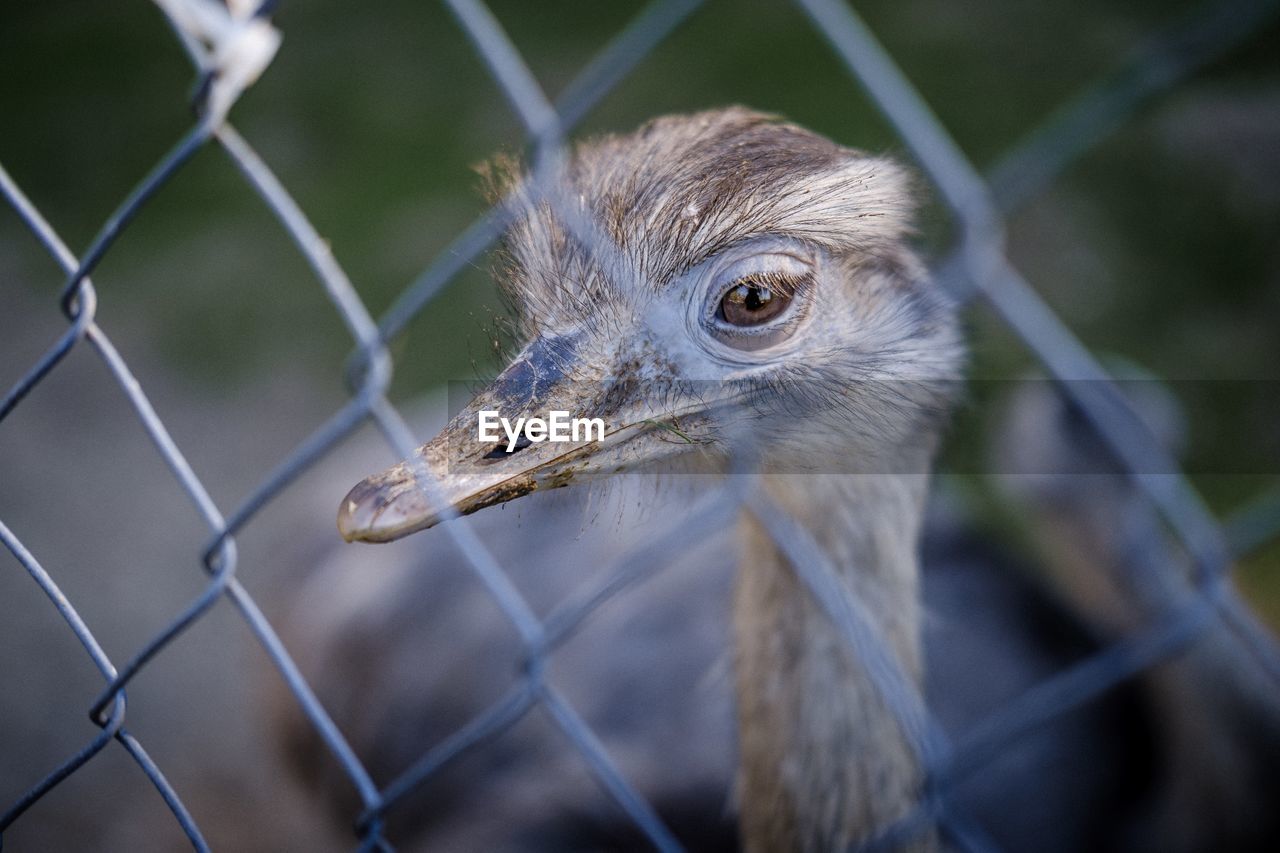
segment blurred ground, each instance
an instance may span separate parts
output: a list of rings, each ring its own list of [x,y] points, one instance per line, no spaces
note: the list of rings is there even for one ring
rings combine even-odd
[[[1274,25],[1134,117],[1011,221],[1011,257],[1087,344],[1174,379],[1280,380],[1280,29]],[[403,1],[350,4],[325,1],[283,5],[277,19],[286,37],[277,60],[231,115],[326,236],[375,314],[382,309],[482,207],[472,166],[497,150],[520,150],[520,128],[456,25],[440,6]],[[117,343],[201,478],[225,511],[344,400],[340,369],[350,341],[308,269],[223,155],[208,148],[156,197],[97,271],[101,324]],[[207,537],[101,364],[82,346],[0,428],[0,517],[45,564],[117,661],[129,656],[202,587],[198,557]],[[189,124],[190,70],[156,8],[144,1],[111,6],[63,0],[0,9],[0,161],[74,249],[82,249],[122,197]],[[1046,117],[1061,100],[1107,71],[1155,28],[1198,5],[1186,2],[877,2],[858,6],[967,152],[984,165]],[[847,144],[883,151],[902,151],[802,15],[783,3],[708,2],[591,115],[584,130],[626,129],[653,115],[735,102],[779,112]],[[0,556],[0,802],[5,803],[93,735],[84,711],[100,686],[83,653],[15,561]],[[273,790],[270,781],[184,762],[222,741],[252,744],[268,736],[245,715],[261,655],[238,619],[223,605],[155,662],[131,690],[130,724],[183,791],[183,779],[225,774],[227,791]],[[408,400],[447,380],[475,378],[491,371],[493,315],[503,312],[482,263],[454,282],[397,340],[396,399]],[[1223,514],[1273,484],[1277,471],[1236,475],[1275,444],[1266,384],[1232,383],[1237,392],[1185,402],[1192,416],[1187,451],[1199,486]],[[333,542],[332,511],[346,486],[364,474],[363,461],[340,458],[305,479],[241,537],[241,574],[251,591],[282,601],[281,577]],[[111,814],[146,783],[137,769],[111,748],[23,819],[8,838],[14,849],[130,848],[139,840]],[[0,211],[0,388],[8,388],[65,327],[55,303],[62,277],[8,209]],[[548,90],[554,93],[641,5],[501,1],[491,5]],[[1016,376],[1030,361],[989,313],[971,311],[975,376]],[[1273,624],[1280,624],[1280,546],[1274,543],[1241,566],[1241,583]],[[979,398],[962,413],[947,464],[970,472],[991,413]],[[980,474],[964,474],[954,485],[993,530],[1010,530],[1008,516]],[[945,245],[947,227],[935,205],[924,213],[924,244]]]

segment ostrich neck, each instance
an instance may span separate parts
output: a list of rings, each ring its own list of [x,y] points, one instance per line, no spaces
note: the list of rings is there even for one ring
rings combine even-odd
[[[894,718],[839,634],[756,519],[748,514],[741,519],[744,549],[735,595],[734,622],[740,749],[739,793],[744,844],[749,851],[840,850],[904,815],[917,799],[920,781],[917,764]],[[772,499],[806,527],[829,556],[843,587],[858,599],[894,654],[918,684],[921,666],[917,544],[927,483],[923,475],[775,475],[764,477],[764,487]]]

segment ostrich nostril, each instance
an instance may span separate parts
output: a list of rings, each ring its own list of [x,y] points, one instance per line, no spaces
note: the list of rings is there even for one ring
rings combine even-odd
[[[511,450],[508,451],[506,445],[500,442],[498,446],[483,456],[481,460],[503,459],[515,454],[532,445],[533,443],[527,436],[524,431],[522,431]]]

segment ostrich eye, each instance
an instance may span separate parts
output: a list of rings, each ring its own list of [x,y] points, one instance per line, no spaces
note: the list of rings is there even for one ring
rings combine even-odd
[[[781,251],[784,247],[790,249],[792,244],[773,243],[768,247],[773,250],[728,257],[710,269],[701,307],[701,327],[720,345],[744,352],[767,350],[789,339],[801,325],[807,314],[816,276],[815,262],[797,246],[795,251]]]
[[[732,326],[749,327],[763,324],[779,316],[788,307],[792,296],[765,283],[748,279],[739,282],[728,291],[722,299],[718,311],[720,318]]]

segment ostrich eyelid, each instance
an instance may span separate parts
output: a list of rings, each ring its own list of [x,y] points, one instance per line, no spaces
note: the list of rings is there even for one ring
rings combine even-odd
[[[702,309],[702,326],[705,333],[721,345],[737,351],[754,352],[770,348],[789,339],[799,328],[807,313],[807,302],[815,282],[815,273],[811,262],[788,253],[768,252],[742,259],[720,269],[711,278],[711,287],[707,290]],[[784,294],[788,303],[777,316],[754,326],[735,325],[720,316],[720,304],[734,288],[750,283],[771,287]],[[780,263],[766,263],[774,258],[786,258]]]

